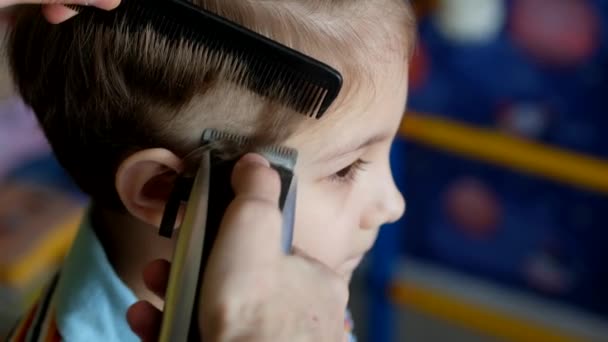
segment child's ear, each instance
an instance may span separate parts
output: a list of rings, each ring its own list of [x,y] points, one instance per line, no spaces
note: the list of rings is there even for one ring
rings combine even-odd
[[[183,164],[180,158],[167,149],[158,148],[139,151],[126,158],[120,165],[116,173],[115,184],[117,192],[123,204],[131,215],[148,224],[159,227],[162,219],[166,203],[173,188],[177,176],[182,170]],[[176,226],[180,223],[183,216],[183,208],[181,208],[177,218]]]

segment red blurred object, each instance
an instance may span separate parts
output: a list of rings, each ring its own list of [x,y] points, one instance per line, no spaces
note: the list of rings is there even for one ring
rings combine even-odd
[[[515,0],[510,23],[510,31],[514,39],[525,51],[544,64],[560,66],[566,66],[580,63],[592,56],[599,46],[599,20],[591,3],[586,0]]]
[[[502,207],[498,198],[494,192],[487,186],[479,180],[475,178],[463,178],[453,183],[449,188],[445,196],[445,207],[449,218],[468,236],[475,239],[488,239],[495,233],[502,218]]]
[[[549,255],[542,252],[530,258],[524,268],[524,273],[529,284],[533,287],[543,292],[553,294],[562,294],[570,290],[574,280],[573,275],[557,261]]]
[[[419,43],[416,48],[413,55],[410,63],[409,78],[409,85],[411,89],[414,89],[422,87],[426,81],[428,77],[430,65],[428,54],[425,47],[422,43]]]
[[[410,2],[414,11],[416,18],[419,20],[431,14],[437,9],[438,5],[438,0],[411,0]]]

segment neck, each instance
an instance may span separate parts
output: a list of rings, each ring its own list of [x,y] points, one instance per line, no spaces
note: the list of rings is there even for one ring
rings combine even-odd
[[[134,218],[130,214],[93,206],[91,213],[92,225],[106,253],[110,263],[118,275],[139,299],[147,300],[157,307],[162,307],[163,301],[146,289],[142,276],[144,267],[152,260],[161,258],[171,260],[174,241],[162,237],[157,234],[157,229]]]

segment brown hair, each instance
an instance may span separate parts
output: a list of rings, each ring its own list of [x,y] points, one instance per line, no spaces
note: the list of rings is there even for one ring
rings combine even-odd
[[[218,66],[205,64],[199,50],[187,44],[180,44],[177,48],[150,30],[134,32],[91,24],[89,14],[83,13],[58,26],[47,23],[37,8],[26,8],[19,12],[9,37],[8,48],[13,77],[24,100],[34,110],[59,161],[81,188],[104,206],[120,204],[114,188],[114,174],[121,161],[129,154],[144,148],[165,147],[182,157],[197,147],[198,139],[188,127],[198,124],[202,129],[216,116],[218,128],[248,128],[249,133],[264,137],[264,144],[279,143],[291,133],[301,116],[285,113],[280,108],[228,83]],[[193,0],[196,4],[330,64],[343,73],[345,86],[341,99],[346,98],[365,75],[365,61],[384,37],[397,50],[410,54],[414,22],[405,0]]]

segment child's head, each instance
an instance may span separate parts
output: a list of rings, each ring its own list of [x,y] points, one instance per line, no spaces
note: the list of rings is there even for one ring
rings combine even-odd
[[[48,24],[37,10],[25,11],[19,15],[9,41],[9,50],[14,77],[24,99],[34,110],[59,160],[80,186],[99,205],[126,209],[131,215],[148,224],[158,226],[168,194],[176,175],[184,170],[184,157],[197,148],[202,130],[209,127],[258,137],[263,143],[284,144],[299,150],[298,166],[299,190],[295,245],[348,277],[357,258],[371,246],[380,225],[398,218],[403,212],[404,203],[393,183],[388,159],[390,146],[405,108],[407,88],[407,62],[413,42],[414,20],[405,0],[193,0],[197,4],[331,65],[344,75],[344,88],[340,97],[320,121],[304,118],[222,80],[224,76],[188,45],[171,46],[152,32],[134,33],[92,25],[86,13],[59,25]]]

